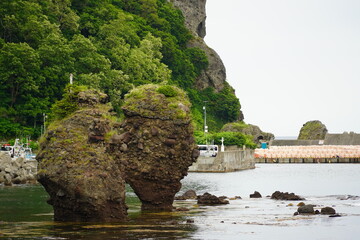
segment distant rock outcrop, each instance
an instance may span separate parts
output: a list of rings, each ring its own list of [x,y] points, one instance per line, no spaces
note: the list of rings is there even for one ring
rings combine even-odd
[[[71,93],[71,98],[78,107],[78,110],[62,120],[56,121],[49,125],[46,135],[42,139],[40,144],[41,148],[36,158],[39,162],[38,181],[43,185],[50,196],[48,203],[54,207],[54,220],[59,221],[83,221],[112,222],[121,220],[126,217],[125,190],[125,184],[120,169],[111,155],[106,153],[105,142],[108,134],[115,123],[110,113],[111,108],[107,103],[107,96],[99,92],[89,90],[78,93]]]
[[[143,85],[133,90],[126,96],[123,108],[125,115],[125,120],[117,130],[116,134],[111,137],[111,143],[109,147],[108,152],[115,155],[124,172],[126,182],[129,183],[141,201],[143,210],[171,210],[175,194],[180,190],[181,186],[180,180],[187,174],[188,168],[197,158],[199,154],[197,147],[194,141],[190,115],[190,104],[184,92],[177,87],[165,85]]]
[[[324,140],[326,135],[328,131],[326,127],[321,121],[315,120],[313,121],[309,121],[304,124],[300,131],[298,138],[298,140]]]
[[[246,124],[240,121],[236,122],[225,124],[221,130],[223,132],[239,132],[248,135],[252,135],[253,137],[253,141],[258,144],[261,140],[268,141],[274,139],[274,134],[271,133],[263,132],[258,126],[250,124]]]

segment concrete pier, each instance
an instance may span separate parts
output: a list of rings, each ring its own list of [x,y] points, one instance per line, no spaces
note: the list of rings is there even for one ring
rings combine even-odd
[[[200,156],[196,162],[191,166],[189,168],[189,172],[230,172],[244,170],[251,169],[255,168],[254,150],[248,149],[243,150],[231,150],[223,152],[219,152],[216,157],[204,157]]]

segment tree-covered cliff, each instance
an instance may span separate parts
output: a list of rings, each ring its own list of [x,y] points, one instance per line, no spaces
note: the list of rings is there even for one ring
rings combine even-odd
[[[43,113],[48,114],[53,103],[61,98],[65,87],[69,81],[70,74],[74,75],[74,84],[85,85],[102,90],[109,95],[112,103],[119,115],[124,95],[135,86],[151,83],[165,82],[179,86],[187,92],[193,105],[192,112],[198,129],[202,129],[203,123],[202,108],[206,100],[208,119],[208,125],[214,130],[220,129],[223,124],[237,120],[240,115],[240,104],[231,87],[226,82],[220,90],[211,86],[204,88],[196,88],[200,77],[209,66],[208,56],[202,48],[195,47],[198,36],[193,36],[185,26],[183,13],[166,0],[9,0],[2,0],[0,4],[0,138],[31,135],[36,138],[40,133],[40,127],[43,123]]]

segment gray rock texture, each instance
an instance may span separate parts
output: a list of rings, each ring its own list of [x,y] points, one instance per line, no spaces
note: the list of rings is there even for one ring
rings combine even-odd
[[[96,91],[89,90],[73,96],[78,105],[79,109],[67,117],[50,125],[46,134],[40,142],[40,150],[36,157],[39,162],[38,181],[43,185],[50,196],[48,203],[52,205],[54,210],[54,217],[55,221],[112,222],[122,220],[126,217],[125,192],[125,183],[122,177],[122,172],[111,155],[106,154],[105,140],[114,123],[109,112],[111,108],[107,105],[107,96]]]
[[[300,206],[298,209],[298,213],[301,214],[315,214],[314,207],[313,205],[303,205],[305,206]]]
[[[173,5],[181,10],[185,18],[185,23],[188,29],[192,32],[194,36],[198,36],[199,37],[204,38],[206,34],[205,19],[206,21],[206,0],[167,0],[173,3]]]
[[[7,152],[0,152],[0,183],[9,186],[13,184],[17,184],[34,183],[36,182],[35,176],[37,171],[37,163],[35,160],[27,161],[23,158],[19,157],[13,160]]]

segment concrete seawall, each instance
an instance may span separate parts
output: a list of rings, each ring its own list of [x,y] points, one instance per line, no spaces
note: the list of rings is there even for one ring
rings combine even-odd
[[[360,158],[256,158],[256,163],[360,163]]]
[[[216,157],[204,157],[200,156],[196,162],[191,166],[189,168],[189,172],[230,172],[244,170],[251,169],[255,168],[254,150],[248,149],[244,150],[235,150],[231,151],[219,152]]]

